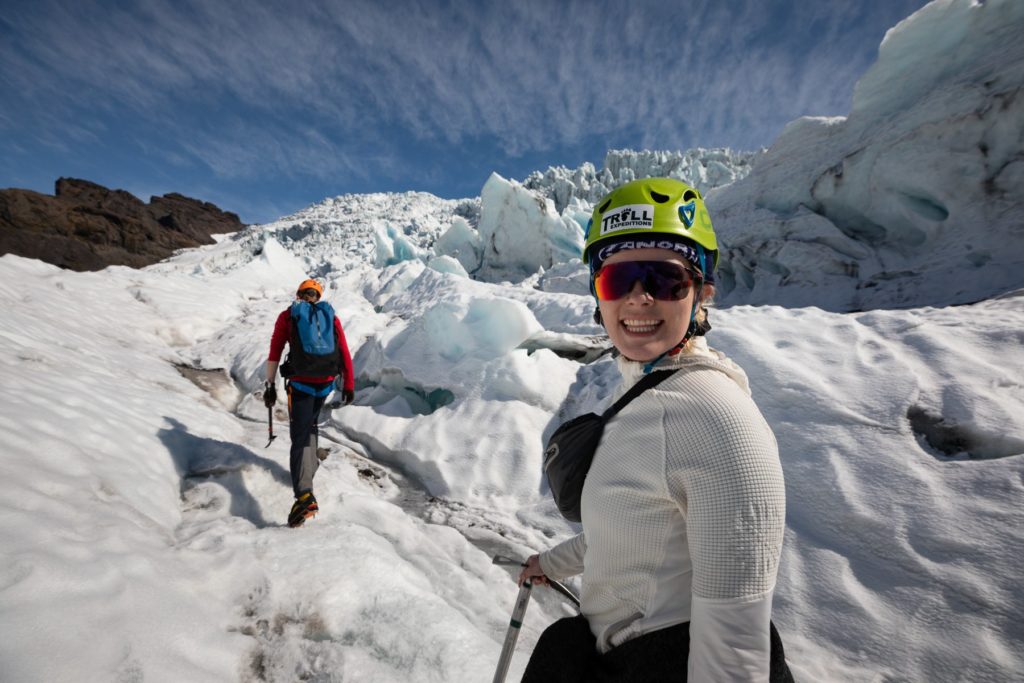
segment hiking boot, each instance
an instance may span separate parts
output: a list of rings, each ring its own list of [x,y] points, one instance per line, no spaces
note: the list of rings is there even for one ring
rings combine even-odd
[[[310,490],[299,495],[292,507],[288,519],[288,526],[293,528],[301,526],[306,520],[316,515],[318,511],[318,505],[316,499]]]

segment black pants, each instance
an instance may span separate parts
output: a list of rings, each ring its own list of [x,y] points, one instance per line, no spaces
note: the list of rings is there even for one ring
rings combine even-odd
[[[319,460],[317,456],[317,418],[327,396],[315,397],[288,384],[291,447],[290,452],[290,470],[294,493],[297,498],[303,491],[313,491],[313,478],[319,466]],[[327,387],[329,383],[319,385],[309,384],[318,388]]]
[[[537,643],[522,679],[522,683],[680,683],[686,680],[689,651],[689,622],[651,632],[630,640],[604,654],[597,653],[595,639],[583,615],[556,621],[544,631]],[[774,624],[770,624],[770,683],[793,683],[793,677],[786,664],[782,642]]]

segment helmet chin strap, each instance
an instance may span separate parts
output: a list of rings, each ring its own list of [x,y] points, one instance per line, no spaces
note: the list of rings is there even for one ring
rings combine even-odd
[[[645,365],[644,370],[645,375],[650,373],[656,364],[666,356],[681,351],[692,337],[704,334],[711,327],[700,323],[695,319],[702,300],[704,279],[702,274],[696,281],[694,287],[694,301],[691,309],[690,320],[687,330],[680,342]],[[699,243],[695,245],[702,265],[701,273],[707,272],[707,253]]]
[[[703,282],[701,279],[695,290],[694,302],[691,310],[690,321],[686,332],[681,341],[652,360],[645,364],[643,374],[649,374],[660,361],[667,356],[675,354],[682,349],[693,336],[703,334],[704,329],[701,324],[697,322],[696,315],[702,299],[703,287]]]

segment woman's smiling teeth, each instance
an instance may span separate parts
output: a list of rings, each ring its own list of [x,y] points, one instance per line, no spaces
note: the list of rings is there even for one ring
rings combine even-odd
[[[620,321],[629,333],[642,334],[653,332],[664,321],[658,320],[642,320],[627,319]]]

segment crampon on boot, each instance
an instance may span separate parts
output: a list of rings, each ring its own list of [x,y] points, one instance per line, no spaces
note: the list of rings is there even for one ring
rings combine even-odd
[[[318,511],[318,504],[311,490],[303,493],[297,498],[292,507],[288,519],[288,526],[294,528],[302,525],[308,519],[316,515]]]

